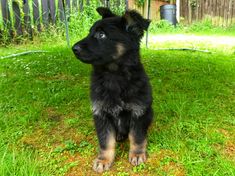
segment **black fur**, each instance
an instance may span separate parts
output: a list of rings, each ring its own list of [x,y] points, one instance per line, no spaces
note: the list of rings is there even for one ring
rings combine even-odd
[[[107,137],[110,132],[114,132],[117,141],[125,139],[128,135],[132,131],[136,144],[141,144],[145,139],[146,141],[147,130],[152,120],[152,96],[151,89],[148,78],[140,61],[139,49],[140,47],[140,41],[145,31],[148,28],[150,21],[145,19],[135,11],[128,11],[122,16],[116,16],[109,10],[105,8],[98,8],[97,11],[103,18],[95,23],[91,28],[87,37],[76,43],[73,47],[73,51],[78,59],[85,63],[92,64],[93,68],[91,79],[91,99],[93,107],[94,120],[99,141],[101,150],[107,148]]]

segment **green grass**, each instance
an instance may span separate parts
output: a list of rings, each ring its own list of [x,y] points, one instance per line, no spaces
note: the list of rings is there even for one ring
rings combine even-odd
[[[0,175],[33,175],[94,175],[91,167],[92,161],[97,155],[97,140],[92,120],[89,98],[89,80],[90,66],[83,64],[76,60],[71,51],[61,44],[53,45],[49,42],[41,44],[35,43],[1,49],[1,56],[26,49],[47,49],[50,53],[28,55],[10,59],[0,59],[0,66]],[[149,140],[148,149],[149,157],[147,163],[137,167],[131,167],[127,160],[128,150],[128,143],[118,144],[116,160],[111,170],[102,175],[131,175],[135,174],[148,175],[235,175],[235,157],[234,153],[235,145],[235,55],[218,52],[210,54],[197,52],[175,51],[158,51],[142,49],[142,60],[150,78],[154,95],[154,122],[149,132]]]
[[[150,25],[150,32],[156,34],[179,34],[177,33],[186,34],[203,35],[226,36],[235,36],[235,24],[231,24],[230,26],[214,25],[211,20],[210,18],[200,21],[196,21],[189,25],[188,24],[184,24],[184,22],[182,21],[175,26],[177,27],[175,27],[165,20],[153,20]]]

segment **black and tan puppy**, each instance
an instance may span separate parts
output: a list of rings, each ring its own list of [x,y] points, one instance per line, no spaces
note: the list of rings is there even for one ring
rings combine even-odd
[[[116,141],[120,141],[129,137],[130,143],[129,160],[132,165],[138,165],[146,161],[146,151],[147,139],[146,141],[147,130],[152,120],[152,96],[151,89],[148,78],[140,61],[140,56],[139,52],[140,46],[140,41],[143,36],[144,32],[148,28],[150,21],[145,19],[135,11],[128,11],[122,16],[118,16],[114,14],[108,9],[100,7],[96,10],[103,18],[93,24],[87,37],[76,43],[72,48],[74,53],[78,59],[93,66],[93,70],[91,78],[91,98],[95,125],[100,147],[100,151],[98,156],[94,163],[93,169],[98,172],[102,172],[109,169],[114,160],[115,154],[115,145]]]

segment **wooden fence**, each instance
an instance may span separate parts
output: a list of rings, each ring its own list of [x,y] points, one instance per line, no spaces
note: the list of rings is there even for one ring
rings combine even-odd
[[[180,0],[180,12],[181,22],[184,23],[190,24],[196,21],[200,21],[206,19],[208,19],[212,21],[214,25],[221,25],[226,26],[235,25],[235,0]],[[162,5],[169,4],[167,1],[163,0],[151,0],[150,19],[160,20],[160,6]],[[137,1],[138,0],[129,0],[129,7],[132,9],[137,9],[140,13],[146,17],[147,17],[147,0],[146,1],[143,6],[138,6]]]
[[[71,11],[82,11],[85,4],[89,6],[90,0],[9,0],[1,0],[0,18],[2,14],[2,20],[3,24],[0,30],[0,39],[3,31],[7,32],[10,39],[15,36],[19,36],[26,35],[30,38],[34,37],[33,36],[33,32],[39,32],[43,29],[45,29],[50,25],[54,25],[59,22],[64,22],[65,18],[65,13],[69,16]]]
[[[227,26],[234,25],[235,23],[235,0],[181,0],[180,2],[181,6],[180,9],[180,13],[182,18],[185,22],[190,24],[195,21],[199,21],[205,19],[211,20],[214,25]]]
[[[10,39],[11,37],[18,36],[26,35],[30,38],[33,38],[33,33],[45,29],[50,25],[54,25],[59,22],[64,22],[65,16],[64,9],[66,10],[68,17],[71,11],[82,11],[85,5],[89,5],[92,0],[0,0],[1,4],[0,13],[0,22],[4,23],[0,27],[0,39],[3,31],[7,32]],[[212,20],[213,24],[218,25],[228,26],[235,23],[235,0],[180,0],[180,10],[181,22],[189,23],[190,24],[195,21],[199,21],[206,18]],[[160,19],[160,14],[159,9],[161,5],[167,4],[167,2],[163,0],[151,0],[150,19]],[[144,5],[140,7],[136,4],[136,0],[125,0],[125,2],[128,2],[128,7],[131,9],[136,9],[146,17],[147,17],[147,0]],[[97,0],[98,5],[104,5],[105,0]],[[120,5],[121,0],[112,0],[112,2],[115,2],[114,5]]]

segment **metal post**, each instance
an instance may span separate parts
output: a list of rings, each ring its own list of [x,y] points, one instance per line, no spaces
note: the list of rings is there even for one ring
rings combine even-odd
[[[176,15],[177,21],[179,24],[180,20],[180,0],[176,0]]]
[[[128,0],[125,0],[126,9],[124,10],[128,10],[129,8]]]
[[[104,1],[106,2],[105,5],[107,8],[110,8],[110,5],[109,0]]]
[[[147,19],[150,19],[150,0],[148,0],[147,3],[148,3],[147,14]],[[146,46],[148,49],[148,34],[149,32],[147,28],[146,35]]]

